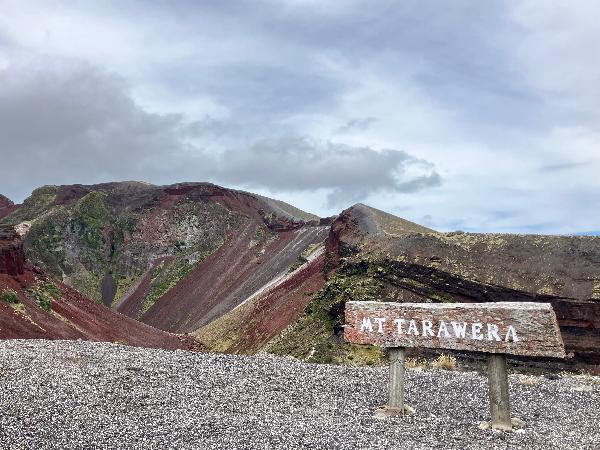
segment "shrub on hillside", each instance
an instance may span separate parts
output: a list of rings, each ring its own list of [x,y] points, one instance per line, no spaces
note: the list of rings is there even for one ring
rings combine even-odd
[[[50,282],[44,282],[31,290],[30,292],[33,297],[41,308],[49,312],[52,308],[52,302],[53,300],[61,297],[62,293],[58,287],[54,284]]]
[[[11,304],[15,304],[20,303],[20,300],[18,295],[14,290],[10,289],[5,289],[0,292],[0,300],[6,303]]]

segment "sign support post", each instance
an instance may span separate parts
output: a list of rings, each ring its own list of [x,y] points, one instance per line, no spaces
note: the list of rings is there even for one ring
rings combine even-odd
[[[404,408],[404,388],[405,366],[405,352],[403,347],[391,347],[389,350],[390,368],[389,387],[389,396],[388,407],[399,410],[401,414],[403,414]]]
[[[491,420],[490,424],[491,428],[509,431],[512,429],[509,394],[508,378],[506,356],[503,354],[496,354],[490,353],[488,356],[488,376],[490,404]]]
[[[506,355],[561,358],[566,356],[556,316],[550,304],[526,302],[468,303],[403,303],[362,301],[346,303],[344,335],[346,342],[357,344],[370,344],[389,349],[390,365],[388,404],[376,411],[375,417],[382,418],[411,414],[415,411],[404,403],[405,348],[423,348],[474,351],[488,354],[488,375],[491,421],[482,423],[479,427],[506,430],[525,426],[521,419],[511,418]]]
[[[388,401],[386,405],[377,409],[375,413],[376,418],[382,419],[413,414],[415,409],[405,404],[405,347],[387,347],[390,364],[389,369]]]

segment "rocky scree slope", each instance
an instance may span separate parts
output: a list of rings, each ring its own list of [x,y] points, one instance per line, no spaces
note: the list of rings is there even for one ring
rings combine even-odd
[[[318,218],[279,201],[241,191],[227,189],[207,183],[184,183],[168,186],[157,186],[136,182],[124,182],[95,185],[47,186],[37,189],[22,205],[2,219],[3,223],[15,225],[23,232],[25,249],[28,256],[50,274],[95,300],[120,312],[164,330],[174,332],[191,332],[239,305],[274,279],[285,274],[307,248],[324,240],[328,230],[327,224]]]
[[[518,432],[508,433],[479,429],[477,424],[489,418],[487,377],[473,372],[423,371],[408,369],[406,375],[406,402],[415,408],[414,416],[384,420],[375,419],[372,412],[387,401],[388,367],[367,368],[301,363],[291,358],[241,356],[142,349],[112,344],[83,342],[1,341],[0,346],[0,448],[85,449],[96,448],[191,449],[217,448],[242,449],[516,449],[597,449],[600,444],[598,413],[600,406],[600,384],[596,377],[524,377],[512,374],[509,378],[513,416],[524,418],[526,427]]]
[[[344,211],[333,223],[327,240],[324,261],[329,280],[307,305],[302,315],[278,338],[268,344],[266,350],[281,354],[289,354],[312,361],[329,362],[357,361],[371,363],[379,361],[383,354],[376,348],[351,346],[343,343],[344,302],[377,299],[404,302],[456,302],[535,301],[551,303],[556,312],[567,351],[574,357],[567,364],[585,363],[588,370],[598,371],[600,362],[600,237],[587,237],[454,233],[438,233],[359,204]]]
[[[75,290],[49,277],[25,259],[21,238],[12,227],[1,225],[0,230],[0,339],[22,338],[49,339],[82,339],[86,340],[119,342],[131,345],[175,349],[202,350],[201,344],[191,336],[180,336],[158,330],[113,311],[85,297]]]

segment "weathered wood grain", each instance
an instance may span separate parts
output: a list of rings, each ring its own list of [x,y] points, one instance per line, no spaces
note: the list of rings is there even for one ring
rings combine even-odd
[[[394,347],[389,349],[390,368],[389,391],[389,395],[388,406],[392,408],[398,408],[403,411],[404,407],[404,389],[405,367],[405,352],[403,348],[398,348]]]
[[[499,354],[488,354],[488,380],[490,404],[490,411],[491,419],[490,426],[494,429],[511,430],[512,426],[510,410],[510,403],[507,364],[505,355]]]
[[[345,340],[350,343],[363,344],[371,344],[383,347],[420,347],[443,349],[463,350],[537,357],[565,357],[564,347],[555,314],[550,304],[525,302],[431,304],[423,303],[362,302],[347,302],[345,314]]]

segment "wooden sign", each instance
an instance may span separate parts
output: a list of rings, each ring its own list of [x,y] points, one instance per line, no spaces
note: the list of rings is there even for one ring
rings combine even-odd
[[[538,357],[565,358],[564,348],[555,314],[550,304],[519,302],[485,303],[478,304],[460,303],[447,304],[431,303],[350,302],[346,304],[346,317],[345,338],[348,343],[369,344],[385,347],[423,347],[427,348],[461,350]]]
[[[554,311],[550,304],[521,302],[428,304],[424,303],[360,302],[346,302],[344,339],[350,343],[375,345],[388,348],[390,359],[389,403],[377,413],[386,416],[403,415],[412,410],[404,404],[404,347],[415,347],[472,351],[488,353],[488,374],[491,421],[488,427],[503,430],[512,430],[516,419],[511,419],[506,354],[534,357],[565,358],[564,346]]]

